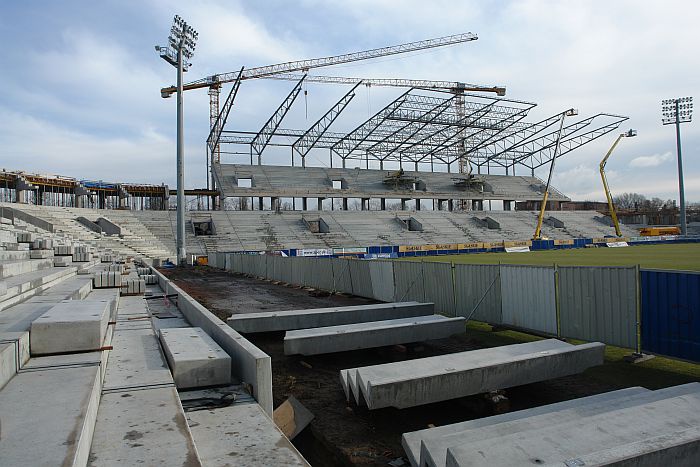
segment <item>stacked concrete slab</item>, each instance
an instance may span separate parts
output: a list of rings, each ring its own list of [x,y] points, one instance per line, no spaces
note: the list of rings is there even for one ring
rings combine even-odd
[[[592,343],[575,346],[553,339],[540,341],[458,353],[345,370],[340,371],[341,382],[349,401],[352,397],[357,404],[366,404],[369,409],[392,407],[402,409],[535,382],[547,380],[578,373],[590,367],[602,364],[604,357],[604,344]]]
[[[445,466],[448,462],[448,451],[454,450],[452,457],[460,465],[520,465],[526,462],[527,451],[532,452],[532,459],[540,459],[542,464],[551,465],[561,461],[564,465],[576,458],[585,453],[586,440],[569,430],[572,422],[581,422],[577,426],[592,427],[601,419],[618,416],[626,412],[638,412],[642,414],[659,403],[673,399],[681,403],[691,401],[690,406],[697,405],[700,384],[694,383],[655,391],[638,387],[625,389],[505,414],[407,433],[402,436],[402,443],[412,466]],[[574,441],[570,459],[565,456],[559,459],[543,457],[542,446],[548,444],[541,438],[543,430],[557,427],[559,433],[549,440],[556,445],[562,445],[562,438],[572,438]],[[488,456],[484,459],[478,445],[490,441],[494,447],[498,445],[512,454],[514,443],[527,438],[533,442],[515,456],[497,460]],[[620,425],[607,434],[608,438],[617,440],[633,428]],[[629,461],[637,461],[636,454],[642,454],[642,449],[635,453],[633,449],[628,449]],[[672,413],[664,413],[663,417],[676,418],[679,414],[676,407]],[[636,440],[640,445],[652,446],[643,439]],[[687,462],[697,462],[697,457],[689,456]],[[673,458],[668,458],[668,465],[677,465]],[[469,455],[458,460],[459,451]],[[569,465],[599,465],[584,463],[572,463]],[[679,421],[685,418],[680,414]]]
[[[230,317],[227,321],[230,326],[239,332],[248,333],[297,330],[357,323],[431,315],[434,311],[434,303],[404,302],[384,303],[353,306],[253,313],[237,314]]]
[[[445,338],[452,335],[464,333],[466,321],[464,317],[449,318],[439,315],[429,315],[414,317],[307,329],[287,331],[284,340],[284,351],[286,355],[300,354],[305,355],[314,355],[410,343]]]

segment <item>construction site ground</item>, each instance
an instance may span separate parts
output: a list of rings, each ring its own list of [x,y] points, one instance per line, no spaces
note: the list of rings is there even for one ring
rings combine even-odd
[[[314,421],[292,441],[313,466],[383,466],[404,456],[400,435],[405,432],[487,416],[507,408],[482,395],[403,410],[389,408],[372,411],[347,403],[339,379],[341,369],[437,355],[540,339],[536,336],[508,330],[495,330],[486,324],[470,322],[464,335],[416,344],[306,357],[283,355],[283,333],[252,334],[247,337],[270,356],[272,361],[274,405],[279,407],[291,394],[315,415]],[[318,291],[260,280],[206,267],[166,269],[161,271],[193,297],[224,321],[230,314],[355,305],[374,302],[360,297],[322,293]],[[518,410],[632,386],[641,386],[654,389],[700,380],[700,366],[658,357],[636,365],[622,361],[630,350],[607,347],[605,364],[588,370],[581,374],[513,388],[506,390],[508,410]]]

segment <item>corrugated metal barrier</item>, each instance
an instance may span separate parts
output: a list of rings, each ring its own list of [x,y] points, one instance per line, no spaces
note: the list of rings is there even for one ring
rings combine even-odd
[[[501,265],[473,265],[430,262],[363,260],[335,258],[296,257],[238,254],[214,254],[210,257],[212,266],[272,279],[326,290],[343,292],[384,301],[413,301],[434,302],[438,312],[451,316],[462,316],[496,325],[501,324],[539,332],[590,341],[594,341],[681,358],[700,361],[700,273],[644,270],[640,273],[637,267],[548,267]]]
[[[635,267],[586,267],[568,266],[558,268],[559,280],[560,322],[562,336],[591,341],[599,341],[622,347],[637,348],[637,306],[638,302],[637,271]]]
[[[557,334],[557,322],[555,280],[555,267],[524,266],[500,265],[502,308],[502,323],[520,328],[533,330],[555,335]]]
[[[700,362],[700,273],[659,271],[655,270],[641,270],[642,299],[642,348],[646,351]]]
[[[494,324],[502,323],[501,312],[501,286],[499,265],[475,265],[457,264],[454,269],[455,283],[455,316],[462,316]]]
[[[436,312],[451,316],[456,316],[454,286],[454,280],[452,270],[452,266],[450,263],[428,262],[423,262],[424,293],[425,301],[434,303]]]

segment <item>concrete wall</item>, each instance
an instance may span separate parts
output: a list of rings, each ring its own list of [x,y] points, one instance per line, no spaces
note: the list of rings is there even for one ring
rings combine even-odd
[[[201,328],[220,346],[231,356],[233,376],[250,385],[254,396],[258,403],[268,415],[272,416],[273,407],[272,388],[272,374],[270,357],[226,324],[160,273],[154,269],[154,273],[158,276],[159,284],[166,294],[177,294],[177,302],[179,310],[192,325]]]

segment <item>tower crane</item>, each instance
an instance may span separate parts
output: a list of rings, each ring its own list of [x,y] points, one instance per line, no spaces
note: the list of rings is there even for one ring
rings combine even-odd
[[[208,140],[212,148],[212,155],[216,155],[217,161],[219,152],[218,140],[241,81],[249,79],[264,78],[300,80],[303,76],[291,74],[300,71],[305,73],[310,69],[376,58],[457,44],[477,40],[477,35],[468,32],[464,33],[368,50],[326,57],[287,62],[245,69],[239,71],[212,75],[183,85],[183,91],[196,89],[209,88],[210,104],[210,124],[211,132]],[[356,84],[360,81],[368,85],[385,86],[414,87],[425,89],[445,90],[453,92],[458,96],[466,91],[493,92],[499,95],[505,95],[505,87],[480,86],[455,82],[439,81],[386,79],[359,79],[336,77],[306,76],[306,82],[315,82]],[[234,89],[220,111],[219,105],[220,90],[224,83],[234,83]],[[161,97],[166,98],[171,97],[178,89],[174,86],[161,88]]]

